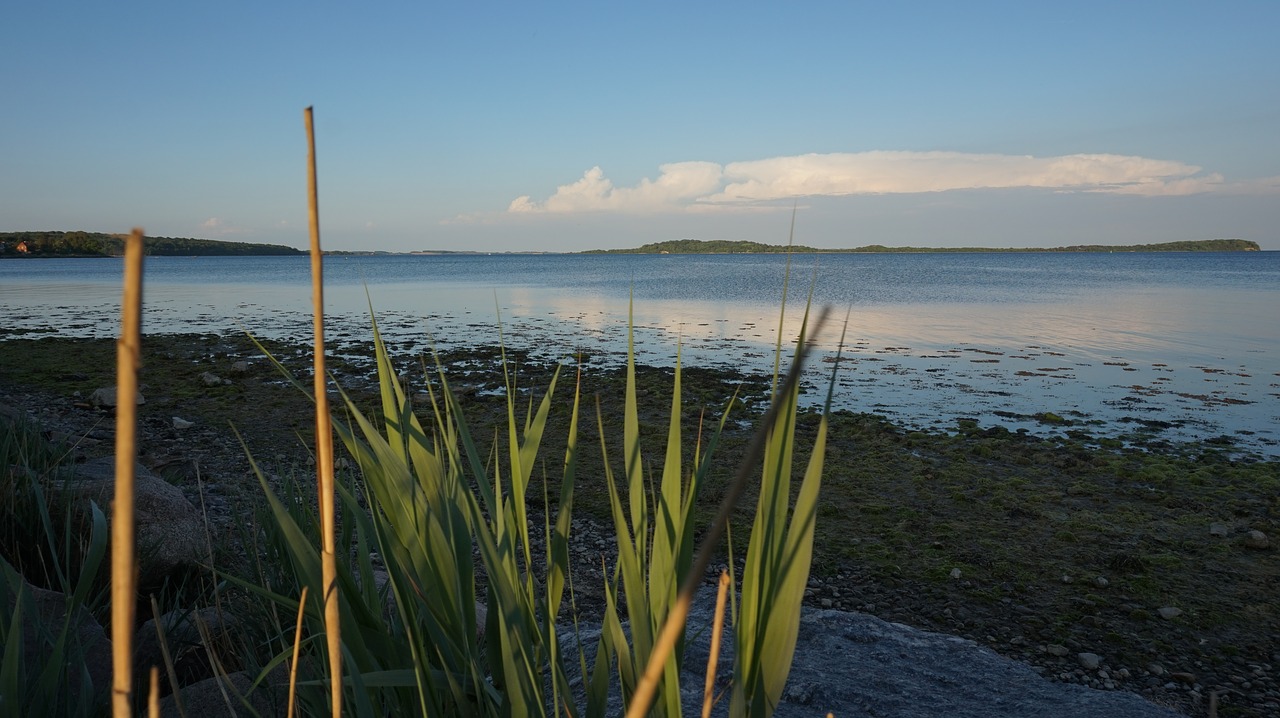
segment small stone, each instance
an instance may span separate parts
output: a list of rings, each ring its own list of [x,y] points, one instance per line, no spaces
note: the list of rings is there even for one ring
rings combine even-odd
[[[232,366],[232,371],[235,373],[247,373],[250,368],[250,364],[246,361],[243,360],[235,362]]]
[[[1226,537],[1229,533],[1229,529],[1226,524],[1214,522],[1210,526],[1209,532],[1211,536],[1218,537]]]
[[[1146,670],[1154,676],[1163,676],[1165,673],[1165,668],[1159,663],[1152,662],[1146,666]]]
[[[1189,685],[1194,685],[1196,682],[1196,678],[1194,674],[1187,672],[1176,672],[1168,674],[1174,680]]]
[[[1176,607],[1163,607],[1158,610],[1158,614],[1165,619],[1172,619],[1182,615],[1183,611]]]
[[[1261,531],[1257,530],[1251,530],[1245,538],[1244,543],[1247,548],[1258,550],[1266,550],[1269,546],[1269,539],[1267,535]]]
[[[175,416],[171,418],[172,426],[175,430],[183,430],[188,429],[194,426],[194,422],[190,421]]]
[[[962,575],[962,571],[958,568],[953,568],[949,574],[951,579],[959,579]]]
[[[116,387],[104,387],[95,390],[90,396],[89,402],[95,407],[106,408],[113,408],[118,405]],[[135,404],[140,405],[145,404],[145,399],[141,393],[137,391]]]
[[[833,603],[832,599],[828,598],[821,598],[820,605],[825,609],[830,609],[833,607]]]
[[[1073,578],[1069,575],[1063,575],[1061,578],[1061,582],[1065,584],[1069,584],[1073,582]]]
[[[204,372],[199,376],[205,386],[210,387],[223,385],[223,380],[216,375],[210,372]]]
[[[1056,644],[1050,644],[1045,648],[1046,652],[1052,655],[1061,657],[1068,655],[1069,649],[1064,646]]]
[[[1103,576],[1097,576],[1094,580],[1094,585],[1100,588],[1105,588],[1109,586],[1109,580]]]
[[[1090,671],[1097,670],[1101,663],[1102,657],[1096,654],[1088,652],[1077,653],[1077,658],[1083,668]]]

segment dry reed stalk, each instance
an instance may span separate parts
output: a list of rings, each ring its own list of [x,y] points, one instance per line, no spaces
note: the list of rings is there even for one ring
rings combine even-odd
[[[287,718],[293,718],[295,712],[296,698],[296,689],[299,653],[308,588],[303,586],[301,592],[296,622],[295,637],[290,668],[289,689],[288,697]]]
[[[150,601],[161,656],[172,688],[175,708],[181,718],[187,718],[180,695],[180,691],[176,689],[179,685],[174,662],[168,648],[167,640],[158,604],[153,594]]]
[[[704,699],[702,711],[702,718],[709,718],[712,711],[714,686],[722,637],[725,605],[730,579],[727,571],[722,571],[718,582],[717,599],[714,616],[713,629],[710,646],[704,691]]]
[[[818,336],[829,315],[829,307],[824,307],[815,323],[810,339],[802,345],[782,385],[775,392],[771,406],[762,418],[721,504],[717,515],[709,526],[694,560],[684,577],[683,586],[671,608],[654,645],[644,672],[636,688],[625,718],[640,718],[648,713],[667,659],[673,650],[684,627],[695,592],[709,566],[716,547],[729,521],[732,512],[743,492],[753,470],[763,457],[769,433],[777,419],[784,402],[783,398],[789,394],[799,381],[802,366],[812,345],[812,337]]]
[[[136,581],[135,520],[136,400],[140,362],[140,331],[142,298],[143,230],[135,227],[125,243],[121,335],[117,343],[117,387],[115,463],[115,489],[112,510],[111,545],[112,558],[111,600],[113,667],[112,713],[115,718],[128,718],[133,715],[132,696],[132,637],[134,629]]]
[[[148,714],[149,718],[159,718],[160,714],[159,701],[159,672],[158,667],[152,666],[150,672],[150,688],[148,696]]]
[[[337,718],[341,717],[342,699],[342,668],[340,614],[336,582],[333,440],[326,386],[324,331],[323,268],[320,241],[314,123],[312,107],[303,110],[308,143],[308,187],[314,340],[314,388],[316,415],[316,445],[318,484],[318,503],[321,521],[323,603],[330,674],[330,688],[332,715]]]

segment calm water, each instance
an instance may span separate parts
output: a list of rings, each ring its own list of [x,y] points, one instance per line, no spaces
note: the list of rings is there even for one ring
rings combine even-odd
[[[799,256],[792,264],[791,293],[783,340],[794,340],[804,297],[812,286],[815,303],[849,311],[847,363],[840,377],[840,406],[883,413],[908,424],[953,426],[959,417],[1041,430],[1025,416],[1043,411],[1106,422],[1103,433],[1131,430],[1141,421],[1171,422],[1170,439],[1235,434],[1247,445],[1275,455],[1280,448],[1280,252],[1204,254],[900,254]],[[387,335],[406,351],[496,341],[499,312],[507,344],[562,358],[584,348],[606,363],[624,349],[629,291],[634,291],[638,355],[648,363],[671,364],[679,343],[686,364],[769,369],[787,259],[760,255],[451,255],[326,258],[326,301],[336,343],[367,336],[369,295]],[[147,259],[145,331],[250,332],[260,335],[302,337],[310,331],[309,264],[304,257]],[[62,260],[0,261],[0,308],[10,329],[48,329],[73,337],[114,335],[121,273],[120,260]],[[836,326],[819,339],[823,349],[834,350],[840,335]],[[814,386],[831,364],[814,362]]]

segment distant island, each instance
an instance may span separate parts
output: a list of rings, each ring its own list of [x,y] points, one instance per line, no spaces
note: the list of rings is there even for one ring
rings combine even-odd
[[[949,248],[867,246],[835,249],[767,244],[749,241],[678,239],[645,244],[637,248],[585,250],[580,254],[750,254],[805,253],[953,253],[1004,252],[1252,252],[1261,251],[1258,242],[1240,239],[1215,239],[1135,245],[1081,245],[1047,248],[1005,248],[971,247]],[[19,231],[0,233],[0,258],[43,257],[118,257],[123,255],[124,238],[128,235],[80,231]],[[186,238],[156,237],[146,236],[144,246],[145,254],[153,256],[289,256],[306,255],[306,251],[282,245]],[[337,256],[555,254],[536,250],[489,252],[476,250],[422,250],[403,252],[372,250],[327,250],[323,254]]]
[[[792,246],[766,244],[748,241],[679,239],[652,243],[629,249],[591,250],[583,253],[636,254],[714,254],[793,253],[965,253],[988,252],[1225,252],[1260,251],[1260,246],[1254,241],[1238,239],[1216,239],[1136,245],[1079,245],[1049,248],[994,248],[972,247],[952,248],[890,247],[875,245],[846,249],[827,249],[796,245]]]
[[[0,257],[109,257],[122,256],[125,235],[78,231],[25,231],[21,232],[0,232]],[[146,236],[144,244],[145,253],[152,256],[275,256],[304,254],[300,249],[279,245],[221,241],[202,239],[158,237]]]

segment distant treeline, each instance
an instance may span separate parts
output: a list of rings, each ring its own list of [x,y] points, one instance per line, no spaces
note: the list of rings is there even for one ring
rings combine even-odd
[[[789,251],[797,253],[870,253],[1005,252],[1213,252],[1260,251],[1260,246],[1254,241],[1238,239],[1220,239],[1185,241],[1137,245],[1079,245],[1049,248],[994,248],[972,247],[952,248],[890,247],[874,245],[845,249],[823,249],[799,245],[790,246],[765,244],[748,241],[680,239],[646,244],[633,249],[591,250],[585,253],[657,254],[785,253]]]
[[[0,232],[0,256],[87,257],[101,257],[122,256],[125,235],[78,231],[29,231],[25,232]],[[186,238],[148,237],[144,241],[144,253],[154,256],[240,256],[292,255],[303,254],[300,250],[288,246]]]

